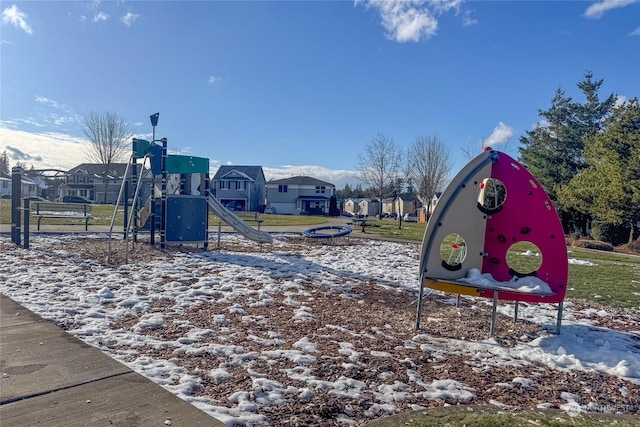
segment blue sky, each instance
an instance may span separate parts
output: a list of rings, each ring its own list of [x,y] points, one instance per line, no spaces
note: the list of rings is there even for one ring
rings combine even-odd
[[[386,135],[405,148],[419,136],[437,136],[449,144],[455,162],[454,173],[469,160],[465,152],[479,152],[483,143],[517,155],[518,139],[539,122],[538,109],[547,109],[558,87],[583,102],[576,85],[588,70],[604,82],[601,98],[616,92],[622,100],[640,96],[640,0],[569,1],[402,1],[91,1],[3,1],[1,34],[0,151],[6,149],[12,158],[40,167],[69,168],[85,160],[81,129],[82,116],[89,111],[113,111],[130,124],[138,137],[151,138],[150,113],[161,112],[156,137],[167,137],[170,151],[210,158],[213,171],[221,164],[262,165],[268,178],[305,174],[328,180],[341,188],[346,180],[357,182],[358,155],[378,132]]]

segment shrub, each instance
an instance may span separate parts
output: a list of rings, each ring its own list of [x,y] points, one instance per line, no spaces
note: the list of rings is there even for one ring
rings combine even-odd
[[[571,246],[579,248],[593,249],[597,250],[606,251],[613,251],[614,247],[610,244],[602,241],[596,240],[579,239],[574,241]]]
[[[616,252],[617,251],[624,253],[636,254],[640,254],[640,240],[634,240],[633,242],[626,244],[620,246],[616,248]]]
[[[594,220],[592,223],[591,235],[594,239],[610,243],[615,246],[622,244],[627,243],[629,239],[630,228],[627,226],[613,224]]]

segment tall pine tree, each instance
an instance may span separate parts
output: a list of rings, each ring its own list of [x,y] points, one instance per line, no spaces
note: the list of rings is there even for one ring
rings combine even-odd
[[[0,155],[0,177],[9,177],[10,175],[10,167],[8,154],[6,150],[4,150]]]
[[[640,106],[637,97],[614,109],[612,115],[604,121],[603,130],[586,139],[584,154],[588,167],[578,173],[559,194],[565,205],[570,206],[582,212],[588,212],[597,220],[610,224],[627,228],[629,232],[629,243],[640,234]]]
[[[520,160],[541,183],[555,204],[566,232],[577,226],[585,229],[587,216],[573,207],[563,204],[563,200],[558,197],[558,192],[562,190],[580,170],[586,167],[584,156],[584,140],[594,135],[600,130],[605,119],[611,113],[616,97],[613,93],[604,101],[600,101],[598,93],[604,80],[593,81],[593,74],[587,72],[583,81],[576,84],[585,96],[586,102],[582,104],[573,101],[571,97],[567,97],[562,89],[557,89],[549,109],[537,111],[544,120],[535,129],[526,132],[526,136],[521,137]]]

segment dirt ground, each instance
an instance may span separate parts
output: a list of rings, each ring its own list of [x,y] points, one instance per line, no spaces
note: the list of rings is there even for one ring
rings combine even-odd
[[[363,299],[368,309],[341,320],[345,331],[333,331],[331,339],[323,342],[316,332],[327,324],[338,314],[353,311],[353,303],[336,292],[326,289],[314,289],[314,299],[307,302],[316,317],[314,321],[292,325],[290,312],[278,309],[278,304],[286,298],[286,294],[279,295],[269,304],[246,309],[249,316],[266,316],[269,320],[268,331],[276,331],[294,341],[306,336],[315,336],[328,354],[313,365],[313,375],[319,379],[334,380],[344,371],[339,366],[350,361],[339,350],[334,342],[354,340],[346,331],[381,330],[384,334],[361,338],[366,346],[381,351],[394,351],[394,358],[370,357],[349,376],[364,382],[375,382],[382,371],[394,373],[397,381],[404,382],[408,365],[419,371],[425,381],[452,379],[473,387],[475,396],[472,402],[449,399],[407,399],[396,404],[409,412],[416,404],[425,407],[466,404],[482,405],[500,402],[513,408],[533,408],[544,403],[555,409],[565,402],[560,396],[561,391],[575,394],[585,403],[591,402],[602,407],[622,408],[622,412],[640,415],[640,386],[610,375],[594,372],[554,370],[544,365],[494,366],[488,369],[453,353],[442,359],[432,357],[427,351],[418,356],[404,345],[415,337],[415,296],[407,292],[396,292],[364,282],[351,290]],[[365,413],[371,404],[365,399],[351,399],[317,392],[310,401],[262,409],[274,425],[318,425],[318,420],[325,420],[322,425],[342,425],[334,416],[349,411],[359,424],[371,420]],[[440,321],[429,321],[422,332],[432,336],[473,342],[485,340],[488,336],[490,320],[490,304],[480,304],[468,309],[473,302],[463,298],[461,308],[430,297],[428,301],[428,317]],[[126,262],[142,263],[172,258],[176,252],[190,252],[201,250],[192,246],[173,246],[164,251],[150,247],[143,239],[127,253],[122,240],[90,239],[70,239],[64,242],[64,249],[73,257],[92,260],[102,265],[115,268]],[[202,386],[195,394],[205,396],[229,395],[232,391],[251,389],[251,379],[238,367],[233,380],[217,384],[206,375],[218,362],[187,355],[177,356],[169,350],[143,348],[137,350],[157,359],[170,359],[191,372],[202,372]],[[613,309],[581,301],[573,301],[573,314],[576,319],[589,318],[594,325],[626,332],[640,330],[639,314],[631,310]],[[547,334],[541,326],[524,320],[515,323],[505,316],[498,315],[496,342],[505,349]],[[175,325],[186,321],[204,328],[212,317],[224,308],[213,302],[184,312],[175,319]],[[256,361],[255,371],[268,373],[269,378],[285,385],[295,383],[279,364]],[[281,239],[286,243],[277,250],[295,253],[308,249],[309,242],[299,235]],[[257,245],[227,243],[220,250],[230,252],[256,252],[262,249]],[[170,339],[181,333],[178,327],[168,326],[148,333],[163,339]],[[236,336],[235,340],[248,351],[260,352],[260,345],[245,334]],[[534,388],[511,382],[515,377],[534,378],[538,386]],[[132,328],[137,322],[136,316],[119,320],[114,328]],[[608,313],[592,319],[585,308],[596,308]],[[11,250],[10,243],[1,243],[0,251]],[[624,398],[619,391],[623,386],[630,391]],[[229,324],[228,328],[244,328],[237,319],[238,325]],[[211,240],[209,250],[216,250],[216,242]],[[257,325],[253,333],[265,332]],[[351,239],[350,244],[358,244],[358,239]],[[114,342],[111,346],[115,351],[119,345]],[[63,325],[66,329],[73,329],[73,325]],[[509,387],[495,386],[507,382]],[[154,310],[164,310],[159,304]]]

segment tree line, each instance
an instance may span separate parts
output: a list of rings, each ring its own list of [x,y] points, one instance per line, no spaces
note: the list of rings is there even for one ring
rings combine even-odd
[[[640,108],[637,97],[630,100],[622,100],[614,93],[601,100],[599,92],[604,80],[594,80],[591,72],[587,72],[583,80],[576,84],[586,99],[582,102],[575,101],[561,89],[557,89],[548,110],[538,110],[542,121],[533,129],[520,138],[520,160],[540,182],[549,194],[557,209],[566,233],[578,232],[583,235],[591,234],[595,238],[614,244],[631,243],[640,237]]]
[[[402,197],[406,200],[411,199],[417,199],[425,206],[429,207],[431,198],[443,190],[449,178],[453,163],[449,148],[442,139],[437,136],[419,136],[405,150],[388,135],[379,133],[365,145],[365,152],[358,155],[358,164],[361,181],[367,186],[365,191],[360,185],[356,186],[356,191],[346,187],[339,194],[344,197],[360,197],[364,196],[380,200],[391,197]]]

